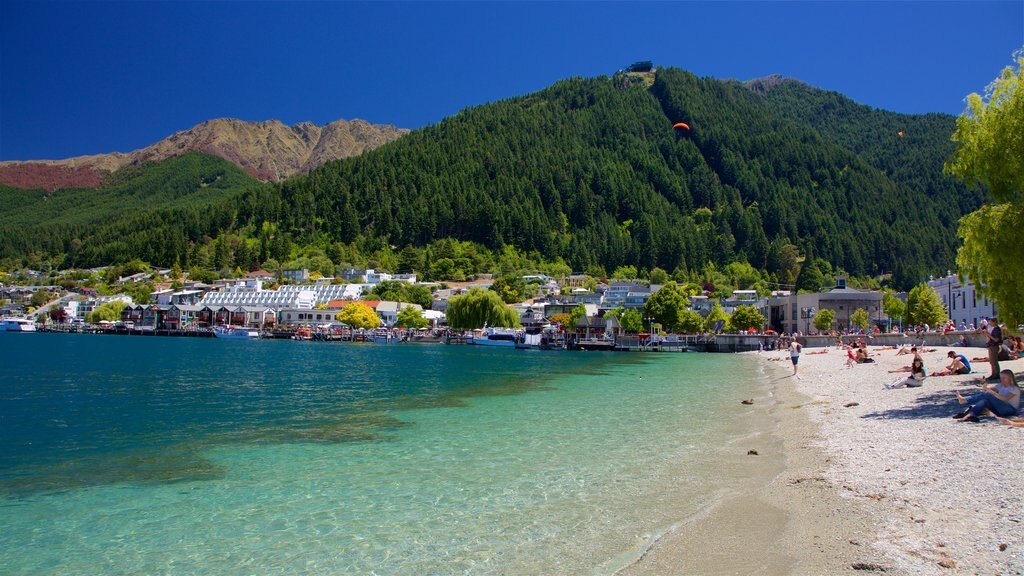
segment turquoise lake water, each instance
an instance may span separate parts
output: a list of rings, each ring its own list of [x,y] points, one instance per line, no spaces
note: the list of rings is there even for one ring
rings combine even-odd
[[[752,360],[729,355],[544,352],[425,344],[371,345],[278,341],[234,341],[179,338],[0,333],[0,574],[608,574],[632,560],[656,534],[700,512],[722,494],[713,463],[752,431],[731,417],[738,398],[766,394],[766,379]]]

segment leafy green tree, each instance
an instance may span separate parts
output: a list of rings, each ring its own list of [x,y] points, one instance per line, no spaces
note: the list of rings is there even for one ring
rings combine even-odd
[[[704,322],[704,327],[705,331],[711,331],[715,322],[720,320],[724,320],[725,324],[723,327],[723,331],[727,331],[731,329],[730,321],[731,317],[724,309],[720,302],[715,302],[711,311],[705,319]]]
[[[410,245],[406,245],[399,254],[398,273],[410,273],[424,270],[424,257],[421,251]]]
[[[587,315],[587,311],[585,306],[582,304],[578,304],[569,314],[569,325],[574,328],[579,320]]]
[[[669,280],[669,276],[667,272],[661,268],[655,267],[650,272],[648,277],[650,284],[662,285],[667,283]]]
[[[1016,70],[1011,66],[1005,68],[982,96],[974,92],[968,96],[968,108],[958,120],[953,139],[959,145],[946,167],[946,172],[956,176],[969,185],[986,187],[995,203],[984,206],[961,220],[958,234],[962,242],[957,258],[957,264],[961,272],[976,283],[977,289],[991,298],[997,306],[1002,320],[1011,325],[1024,324],[1024,259],[1020,258],[1018,250],[1007,245],[1008,239],[1018,238],[1024,226],[1024,142],[1024,130],[1024,50],[1015,54]]]
[[[680,312],[677,326],[679,332],[687,334],[696,334],[702,331],[704,324],[704,319],[696,311],[689,309],[685,309]]]
[[[104,321],[114,322],[121,320],[121,314],[126,305],[124,301],[119,300],[115,300],[100,305],[89,314],[87,321],[91,323],[97,323]]]
[[[867,311],[862,308],[858,308],[850,315],[850,322],[852,326],[867,331],[871,330],[873,324]]]
[[[431,278],[435,280],[442,280],[461,281],[464,277],[463,271],[457,268],[454,260],[449,258],[442,258],[433,262],[430,272]]]
[[[137,282],[125,284],[119,290],[131,297],[134,302],[139,303],[148,303],[154,290],[153,284],[150,282]]]
[[[611,276],[612,280],[629,280],[638,278],[638,272],[636,267],[631,265],[626,266],[620,266],[614,270]]]
[[[937,292],[925,283],[921,283],[909,291],[906,306],[907,310],[906,315],[908,323],[915,325],[926,323],[934,327],[948,320],[945,309]]]
[[[356,329],[369,329],[378,327],[380,324],[380,319],[372,308],[368,305],[360,301],[356,301],[347,304],[342,310],[337,313],[335,318],[341,323]]]
[[[30,303],[34,308],[38,308],[46,304],[50,301],[50,295],[44,290],[36,290],[32,295],[30,299]]]
[[[886,290],[883,294],[883,301],[882,303],[883,309],[892,322],[901,322],[904,320],[906,313],[906,303],[895,295],[891,290]]]
[[[406,284],[404,290],[402,301],[418,304],[424,309],[430,309],[433,302],[433,295],[431,291],[427,286],[412,284]]]
[[[620,325],[624,331],[636,333],[643,331],[643,318],[639,310],[632,308],[624,311],[618,318]]]
[[[657,323],[661,324],[671,331],[676,331],[681,311],[687,309],[689,305],[689,301],[687,297],[678,287],[674,281],[670,281],[659,290],[651,295],[643,307],[643,316],[648,317],[653,317]]]
[[[183,275],[183,271],[181,266],[176,259],[171,269],[170,279],[175,282],[181,282]]]
[[[731,316],[731,323],[734,328],[738,330],[746,330],[755,329],[759,330],[764,326],[765,320],[764,316],[753,305],[741,305],[736,308]]]
[[[821,271],[818,260],[814,260],[808,259],[801,268],[800,272],[796,280],[796,288],[798,292],[818,292],[825,283],[825,279]]]
[[[509,304],[521,302],[525,299],[527,290],[525,282],[521,276],[507,275],[498,278],[494,280],[490,288],[500,296],[504,302]]]
[[[423,315],[422,310],[411,306],[402,308],[398,313],[395,326],[402,328],[407,328],[416,329],[428,327],[429,321]]]
[[[446,314],[450,327],[457,329],[472,329],[481,328],[485,325],[491,327],[516,327],[520,326],[518,315],[515,311],[503,302],[495,292],[476,287],[463,294],[449,298]]]
[[[831,328],[835,320],[836,315],[834,310],[824,308],[818,310],[812,323],[819,332],[828,332]]]

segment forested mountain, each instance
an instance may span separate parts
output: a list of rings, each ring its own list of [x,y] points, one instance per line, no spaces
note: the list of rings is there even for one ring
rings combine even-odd
[[[277,120],[249,122],[226,117],[203,122],[144,148],[128,153],[112,153],[50,161],[0,162],[0,184],[27,189],[40,188],[52,191],[60,188],[77,187],[99,187],[107,174],[127,166],[149,161],[160,161],[192,151],[204,152],[230,161],[261,180],[275,181],[306,172],[330,160],[351,157],[395,139],[409,131],[389,125],[375,125],[362,120],[340,120],[321,126],[306,121],[289,127]]]
[[[795,273],[786,262],[794,244],[801,254],[861,276],[892,272],[901,286],[953,265],[958,217],[980,205],[981,197],[941,174],[942,163],[950,154],[954,118],[943,115],[904,115],[870,109],[834,93],[783,80],[747,84],[699,77],[671,67],[652,75],[630,74],[562,81],[540,92],[470,109],[355,158],[335,161],[277,185],[241,184],[242,193],[193,212],[194,201],[113,218],[97,230],[84,226],[55,232],[44,247],[27,235],[23,244],[11,244],[6,225],[29,226],[34,205],[26,200],[0,211],[5,230],[0,256],[23,257],[32,250],[70,255],[63,264],[92,265],[139,256],[159,264],[254,266],[271,257],[280,262],[303,254],[306,246],[338,265],[405,248],[422,272],[428,272],[439,257],[459,256],[436,246],[447,237],[477,243],[480,252],[500,253],[508,247],[579,270],[601,266],[609,271],[621,265],[684,271],[742,261],[790,283]],[[188,228],[165,222],[170,210],[190,213]],[[486,258],[464,264],[470,273],[487,264]],[[163,231],[157,249],[151,226]],[[675,122],[686,122],[690,129],[672,129]],[[215,237],[231,238],[226,248]]]

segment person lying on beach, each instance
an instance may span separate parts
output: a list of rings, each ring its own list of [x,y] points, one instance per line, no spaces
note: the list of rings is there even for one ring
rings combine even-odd
[[[900,347],[896,354],[897,356],[902,355],[910,354],[912,353],[916,355],[916,346],[912,346],[912,348]]]
[[[1001,423],[1020,428],[1024,428],[1024,419],[1017,417],[1019,418],[1010,419],[997,416],[996,415],[995,419]]]
[[[830,351],[827,348],[820,351],[806,353],[809,355],[815,355],[826,354]]]
[[[915,357],[912,362],[911,366],[906,370],[889,371],[894,372],[910,371],[912,373],[908,377],[899,379],[891,383],[885,385],[885,388],[890,389],[902,387],[918,387],[922,386],[927,374],[924,368],[923,361],[920,357]]]
[[[949,351],[946,356],[952,359],[952,362],[947,366],[945,371],[932,373],[932,376],[939,376],[962,375],[969,374],[971,370],[970,364],[963,354],[958,355],[953,351]]]
[[[969,407],[953,417],[963,422],[978,422],[978,418],[987,410],[996,416],[1006,418],[1018,415],[1020,407],[1020,389],[1011,370],[1002,370],[1000,374],[1000,380],[996,385],[984,387],[983,391],[965,398],[959,391],[955,392],[960,403]]]

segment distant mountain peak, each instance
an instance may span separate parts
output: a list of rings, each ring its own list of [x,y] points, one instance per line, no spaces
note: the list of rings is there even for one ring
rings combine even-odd
[[[276,119],[252,122],[233,118],[216,118],[207,120],[144,148],[128,153],[112,153],[58,160],[20,161],[0,162],[0,183],[21,188],[41,188],[49,190],[71,187],[96,187],[102,184],[106,173],[115,171],[127,165],[150,161],[160,161],[194,150],[221,157],[237,165],[256,178],[275,181],[306,172],[329,161],[357,155],[391,141],[408,132],[392,125],[379,125],[360,120],[337,120],[322,126],[306,121],[289,126]]]

